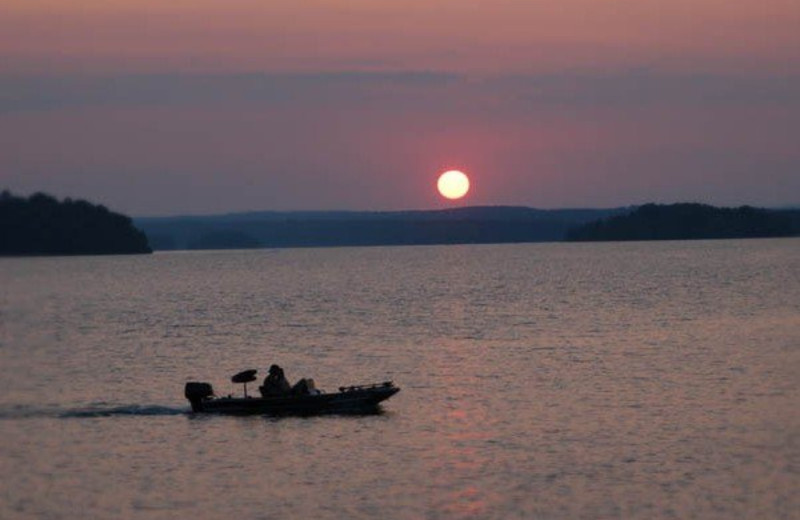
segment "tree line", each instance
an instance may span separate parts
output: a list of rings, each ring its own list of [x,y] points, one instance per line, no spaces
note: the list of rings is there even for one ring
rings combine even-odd
[[[95,205],[83,200],[74,200],[67,198],[62,201],[43,193],[36,193],[28,197],[15,196],[6,189],[0,196],[0,255],[83,255],[152,253],[146,235],[135,227],[129,217],[109,210],[101,205]]]
[[[693,203],[682,203],[667,205],[651,204],[639,207],[630,213],[602,219],[573,228],[567,234],[567,241],[614,241],[659,240],[720,239],[797,236],[800,232],[800,224],[797,211],[786,211],[772,210],[743,206],[735,208],[719,208],[708,205]]]

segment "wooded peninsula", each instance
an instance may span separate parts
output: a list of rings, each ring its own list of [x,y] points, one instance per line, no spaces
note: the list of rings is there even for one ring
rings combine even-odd
[[[800,231],[800,210],[773,210],[743,206],[735,208],[719,208],[707,205],[694,203],[680,203],[668,205],[645,204],[626,214],[611,216],[573,228],[567,233],[566,241],[620,241],[760,238],[796,236]]]
[[[81,200],[66,199],[62,201],[40,192],[26,198],[13,195],[8,191],[0,193],[0,255],[96,255],[119,254],[144,254],[152,252],[145,234],[136,228],[129,217],[109,211],[106,207]]]

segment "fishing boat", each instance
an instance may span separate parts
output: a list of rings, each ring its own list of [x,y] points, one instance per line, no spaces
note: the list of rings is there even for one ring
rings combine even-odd
[[[186,382],[184,396],[189,400],[193,412],[240,415],[303,415],[369,413],[380,411],[380,404],[401,390],[391,381],[370,384],[343,386],[338,388],[338,392],[324,392],[316,389],[310,380],[304,380],[304,384],[295,386],[292,391],[279,395],[264,395],[263,386],[261,397],[248,396],[246,384],[256,380],[256,370],[248,370],[238,373],[231,378],[231,382],[244,384],[244,396],[216,396],[211,383],[201,382]]]

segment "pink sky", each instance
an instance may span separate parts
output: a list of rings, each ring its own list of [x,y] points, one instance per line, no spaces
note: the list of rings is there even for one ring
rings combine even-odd
[[[267,209],[413,209],[447,207],[435,192],[436,174],[448,167],[464,168],[474,187],[464,204],[509,204],[542,207],[604,207],[645,202],[701,201],[721,205],[776,205],[800,203],[800,30],[800,2],[783,0],[753,2],[624,0],[434,1],[376,2],[372,0],[246,1],[6,0],[0,10],[0,189],[85,198],[137,216]]]

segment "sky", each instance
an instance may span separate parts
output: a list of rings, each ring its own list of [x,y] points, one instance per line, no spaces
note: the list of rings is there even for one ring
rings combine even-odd
[[[302,0],[3,0],[0,10],[0,187],[22,195],[43,191],[59,197],[83,198],[134,216],[205,214],[254,210],[390,210],[433,209],[459,205],[518,205],[542,208],[611,207],[650,202],[702,202],[722,206],[747,204],[773,207],[800,203],[800,7],[798,0]],[[470,176],[471,191],[463,201],[446,201],[436,193],[437,174],[456,167]]]

